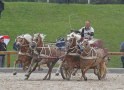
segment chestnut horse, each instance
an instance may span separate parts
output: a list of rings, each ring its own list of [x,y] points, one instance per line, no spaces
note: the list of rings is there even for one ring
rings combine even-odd
[[[62,74],[62,77],[65,79],[70,80],[71,74],[74,75],[75,75],[75,74],[80,67],[80,63],[79,65],[80,61],[80,56],[79,58],[80,54],[80,51],[77,45],[78,43],[77,42],[80,38],[81,36],[77,34],[76,35],[73,31],[71,34],[67,35],[65,42],[65,46],[67,50],[67,52],[63,60],[61,66],[62,64],[62,67],[65,72],[64,71],[65,76],[64,78]],[[76,68],[76,71],[73,70]]]
[[[69,35],[67,35],[67,36],[65,44],[67,51],[67,52],[64,59],[63,58],[62,67],[65,71],[65,73],[66,77],[64,77],[65,79],[70,80],[71,74],[74,75],[75,75],[78,69],[80,69],[80,54],[81,54],[79,45],[80,45],[81,42],[78,42],[79,38],[80,40],[80,36],[79,36],[74,33],[73,33]],[[97,66],[91,68],[95,69],[94,70],[94,74],[97,75],[96,70]],[[76,68],[76,70],[73,69]]]
[[[74,39],[74,35],[78,41],[81,37],[82,36],[73,32],[69,34],[68,34],[66,38],[65,37],[66,41],[65,39],[65,44],[64,48],[67,49],[65,51],[69,49],[70,48],[70,44],[73,37]],[[58,60],[58,62],[56,62],[60,65],[59,66],[57,70],[55,75],[58,76],[60,71],[62,60]],[[73,73],[74,76],[77,70]]]
[[[51,56],[57,56],[55,57],[60,56],[61,56],[61,52],[59,48],[55,46],[45,45],[43,42],[43,41],[45,37],[45,35],[43,34],[34,34],[33,38],[33,42],[32,43],[31,48],[34,50],[33,55],[31,62],[31,65],[29,66],[29,70],[28,68],[26,75],[25,73],[26,78],[24,79],[28,79],[31,73],[31,71],[30,73],[31,68],[35,62],[39,62],[35,65],[47,64],[47,66],[49,69],[47,74],[44,78],[43,80],[50,80],[51,76],[52,69],[56,63],[59,59],[60,58],[48,58]]]
[[[84,39],[82,43],[81,43],[79,47],[80,47],[81,54],[80,59],[80,66],[82,74],[82,75],[81,79],[83,76],[84,80],[87,80],[87,76],[86,78],[85,74],[89,69],[91,67],[98,66],[96,65],[100,66],[98,68],[98,73],[97,71],[99,80],[104,78],[104,74],[105,76],[107,71],[108,71],[106,66],[105,63],[105,54],[103,49],[99,48],[95,48],[91,47],[89,42],[88,39]]]
[[[23,63],[23,67],[22,65],[23,71],[25,71],[25,67],[30,65],[32,57],[32,49],[31,51],[30,47],[32,36],[28,34],[24,34],[26,35],[18,36],[17,35],[16,43],[16,47],[19,48],[20,48],[18,55],[18,57],[16,61],[14,62],[13,75],[16,75],[18,73],[15,71],[16,65],[17,64]]]

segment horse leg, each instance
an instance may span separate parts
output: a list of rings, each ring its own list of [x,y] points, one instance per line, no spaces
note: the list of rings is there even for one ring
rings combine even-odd
[[[26,78],[24,79],[27,80],[29,78],[31,69],[34,64],[35,63],[33,59],[32,58],[31,63],[25,75]]]
[[[83,72],[82,76],[83,76],[85,81],[87,81],[87,76],[86,78],[85,74],[89,69],[91,66],[92,65],[87,66],[86,68]]]
[[[55,76],[58,76],[60,71],[61,66],[60,64],[56,72]]]
[[[96,69],[97,67],[96,65],[94,68],[94,74],[97,75]]]
[[[47,73],[47,75],[43,78],[43,80],[46,80],[47,77],[48,75],[48,73]],[[49,68],[50,71],[50,64],[47,64],[48,69]],[[48,71],[48,72],[50,72]]]
[[[16,69],[16,65],[18,61],[18,58],[14,63],[13,74],[14,75],[15,75],[18,73],[14,70]]]
[[[49,70],[47,74],[43,80],[48,79],[46,80],[50,80],[51,76],[52,69],[58,60],[59,59],[57,59],[53,61],[49,67]],[[49,76],[47,79],[48,74]]]
[[[55,76],[58,76],[60,71],[62,61],[61,60],[60,58],[57,62],[59,65],[59,66],[56,72]]]
[[[35,66],[29,73],[29,76],[34,70],[35,72],[37,65],[38,67],[38,61]]]
[[[78,69],[77,67],[75,71],[74,69],[74,73],[73,71],[72,75],[75,76],[78,70]]]
[[[42,71],[43,70],[42,66],[41,68],[39,64],[38,67],[38,71]]]
[[[26,65],[24,63],[22,67],[23,69],[24,72],[25,70]]]
[[[69,69],[67,72],[68,75],[67,76],[66,80],[70,80],[71,75],[72,73],[72,69]]]

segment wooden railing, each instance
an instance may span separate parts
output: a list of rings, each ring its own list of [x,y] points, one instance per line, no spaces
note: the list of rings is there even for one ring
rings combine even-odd
[[[10,55],[13,54],[18,54],[18,52],[16,51],[0,51],[0,54],[7,54],[7,67],[10,67]],[[124,55],[124,53],[120,52],[109,52],[106,54],[111,55]],[[61,52],[61,55],[64,55],[65,53],[66,52]]]
[[[13,54],[18,54],[18,52],[16,51],[0,51],[0,54],[7,54],[7,67],[10,67],[10,55]],[[62,55],[66,53],[65,52],[61,52]]]
[[[13,54],[18,54],[18,52],[16,51],[0,51],[0,54],[7,54],[7,67],[10,67],[10,55]]]

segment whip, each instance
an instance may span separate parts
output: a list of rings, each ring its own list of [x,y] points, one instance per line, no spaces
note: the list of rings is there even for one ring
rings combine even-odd
[[[71,14],[69,17],[69,23],[71,30],[73,30],[71,26],[70,19],[70,17],[74,15],[75,16],[78,18],[82,25],[82,22],[76,14]]]

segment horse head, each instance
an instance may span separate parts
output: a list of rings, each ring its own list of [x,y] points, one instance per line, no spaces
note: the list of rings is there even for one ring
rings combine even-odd
[[[75,35],[76,34],[71,34],[67,35],[65,42],[65,46],[67,50],[68,49],[75,47],[73,46],[76,46],[77,39]]]
[[[88,52],[88,51],[90,47],[90,45],[88,39],[84,39],[79,46],[80,47],[80,51],[83,52]]]
[[[30,45],[28,44],[31,42],[32,36],[28,34],[24,34],[26,35],[17,36],[16,43],[16,47],[19,48],[22,46]]]
[[[34,34],[33,37],[33,39],[31,47],[34,51],[36,48],[36,47],[43,47],[43,41],[46,35],[37,33],[38,34]],[[38,48],[40,49],[42,48]]]

